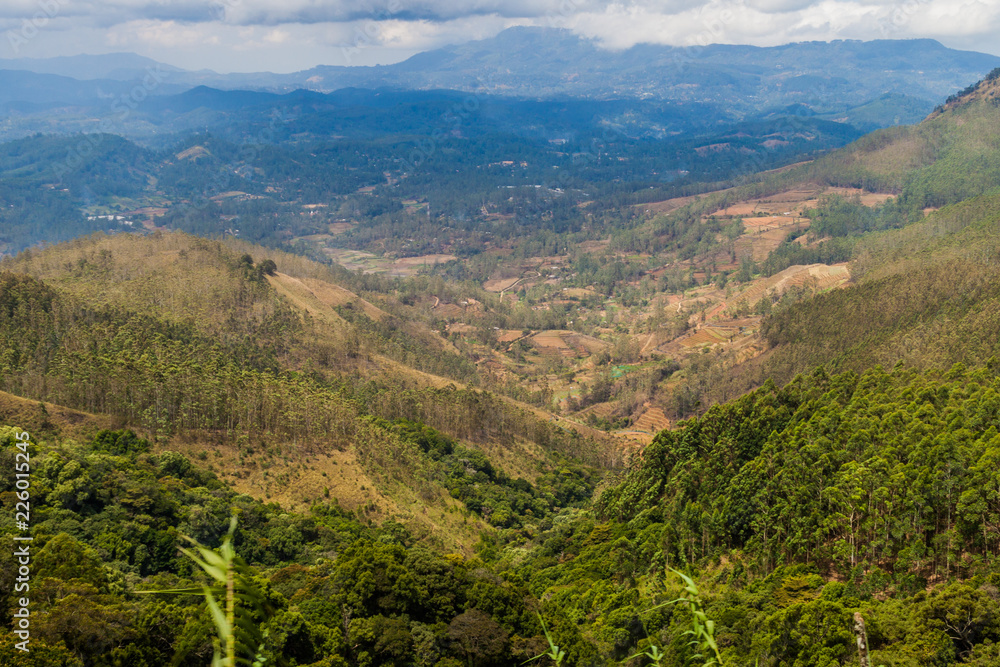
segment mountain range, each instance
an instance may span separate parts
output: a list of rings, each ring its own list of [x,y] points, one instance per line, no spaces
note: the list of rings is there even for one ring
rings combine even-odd
[[[950,49],[933,40],[902,40],[807,42],[767,48],[729,45],[678,47],[643,44],[621,51],[611,51],[563,29],[518,27],[506,30],[495,37],[421,53],[402,62],[383,66],[320,66],[292,74],[256,73],[220,74],[206,70],[187,71],[132,54],[120,54],[0,61],[0,105],[8,112],[4,137],[23,136],[44,126],[55,110],[69,111],[65,131],[88,131],[87,118],[109,116],[112,105],[133,107],[147,98],[175,95],[200,86],[230,91],[245,90],[283,94],[299,90],[327,93],[347,88],[424,91],[445,89],[478,96],[542,100],[593,100],[644,102],[656,105],[692,105],[711,108],[728,122],[778,114],[812,115],[854,124],[861,130],[917,121],[951,93],[976,81],[1000,63],[998,56]],[[142,132],[138,127],[125,127],[122,132]]]

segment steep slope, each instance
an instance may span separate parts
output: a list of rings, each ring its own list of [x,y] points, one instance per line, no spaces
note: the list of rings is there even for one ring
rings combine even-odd
[[[263,624],[263,641],[253,644],[251,653],[269,664],[312,665],[389,664],[430,658],[439,664],[517,665],[530,658],[544,638],[535,610],[543,611],[550,627],[563,620],[518,584],[506,583],[480,560],[429,549],[427,540],[395,521],[372,527],[362,511],[352,512],[325,498],[300,513],[238,493],[199,462],[172,451],[162,451],[129,430],[101,430],[84,437],[55,437],[39,419],[27,417],[12,426],[0,423],[0,461],[11,471],[23,451],[15,437],[29,431],[31,461],[30,538],[30,601],[17,604],[26,592],[13,589],[19,563],[12,553],[0,557],[0,575],[5,583],[0,594],[0,664],[33,667],[85,667],[110,664],[155,667],[171,664],[210,664],[215,634],[209,610],[198,595],[150,594],[175,589],[199,590],[204,582],[199,568],[178,552],[186,536],[217,549],[233,516],[237,522],[232,544],[267,600],[255,616],[245,612],[254,600],[243,596],[245,579],[237,577],[241,605],[235,614],[245,632]],[[0,477],[0,501],[4,505],[3,530],[13,534],[18,487],[12,474]],[[16,608],[30,611],[30,640],[21,651],[11,626]],[[559,642],[577,642],[585,652],[590,647],[573,627],[558,630]]]
[[[749,177],[750,183],[685,201],[665,215],[652,214],[648,227],[651,236],[666,230],[677,236],[734,216],[749,228],[759,220],[776,227],[772,253],[758,265],[764,274],[731,295],[704,291],[722,304],[709,311],[713,317],[739,310],[741,297],[748,307],[743,310],[767,316],[760,325],[761,339],[756,349],[720,350],[697,369],[661,388],[658,403],[675,407],[679,414],[733,398],[771,378],[780,383],[819,364],[861,372],[878,363],[890,368],[899,361],[922,368],[946,369],[955,363],[982,364],[1000,352],[993,316],[1000,280],[995,259],[1000,206],[1000,70],[961,92],[917,126],[881,130],[815,161],[778,172]],[[850,286],[815,295],[769,289],[791,266],[819,262],[849,262]],[[737,239],[733,248],[744,253],[742,281],[758,270],[751,252],[766,236],[751,229]]]
[[[692,202],[686,202],[679,212],[713,213],[739,203],[800,188],[814,188],[818,185],[859,188],[868,192],[897,194],[910,210],[917,211],[959,201],[984,192],[998,182],[996,158],[1000,133],[996,100],[1000,86],[999,67],[981,80],[956,95],[918,124],[877,130],[842,148],[812,161],[773,172],[756,173],[753,164],[746,165],[735,187],[699,196]]]
[[[860,371],[876,363],[891,365],[898,360],[940,368],[959,361],[969,364],[981,363],[1000,351],[989,314],[996,311],[995,296],[1000,275],[995,259],[1000,206],[1000,108],[995,101],[1000,91],[1000,69],[901,137],[876,148],[865,146],[830,157],[830,164],[852,164],[876,173],[888,163],[887,155],[921,155],[918,165],[901,174],[899,204],[910,211],[940,206],[925,218],[899,229],[864,236],[855,248],[851,271],[856,287],[791,306],[787,312],[775,314],[763,329],[777,359],[768,363],[794,366],[790,359],[811,346],[807,365],[832,361]]]
[[[547,423],[531,408],[408,365],[414,357],[426,358],[429,370],[463,369],[463,357],[418,322],[403,321],[333,282],[331,269],[291,255],[283,274],[262,258],[258,262],[219,243],[178,234],[90,238],[5,260],[2,280],[3,309],[0,316],[4,348],[0,377],[4,390],[107,415],[153,435],[155,443],[211,459],[242,491],[303,507],[323,497],[339,498],[348,508],[364,508],[373,517],[396,516],[436,542],[469,548],[481,525],[456,509],[463,503],[496,526],[516,521],[508,506],[519,498],[544,498],[549,508],[586,498],[591,472],[565,457],[597,463],[606,457],[596,443]],[[469,457],[468,471],[483,471],[485,487],[457,492],[465,473],[446,472],[442,465]],[[430,425],[445,453],[431,457],[429,440],[406,425]],[[575,470],[565,480],[547,477],[554,465]]]
[[[815,177],[826,177],[832,184],[851,185],[877,191],[900,192],[905,205],[915,210],[958,202],[981,193],[996,184],[1000,173],[1000,115],[997,101],[1000,97],[1000,68],[992,71],[985,79],[954,96],[919,125],[880,131],[866,137],[853,146],[818,161],[809,169]]]
[[[726,665],[852,665],[858,662],[854,626],[858,613],[867,623],[873,664],[995,665],[1000,626],[996,619],[997,589],[997,566],[992,556],[1000,539],[997,465],[1000,460],[1000,381],[996,368],[956,369],[924,373],[902,368],[830,375],[819,369],[780,388],[771,384],[658,435],[619,483],[601,495],[594,516],[582,515],[536,534],[527,547],[493,552],[540,599],[550,600],[587,626],[607,664],[655,645],[665,654],[661,665],[690,665],[689,615],[673,605],[680,583],[666,568],[686,571],[698,580],[699,597]],[[947,618],[964,618],[965,632],[949,632]]]
[[[102,415],[94,415],[55,404],[31,400],[5,392],[0,392],[0,424],[24,424],[26,429],[29,425],[35,433],[48,437],[82,439],[92,436],[98,430],[113,427],[114,420]]]

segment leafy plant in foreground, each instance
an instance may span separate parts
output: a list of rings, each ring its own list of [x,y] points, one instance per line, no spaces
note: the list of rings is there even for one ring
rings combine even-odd
[[[651,643],[650,648],[643,652],[637,653],[629,657],[628,661],[637,657],[645,657],[652,661],[652,664],[658,667],[662,666],[662,660],[667,656],[662,652],[660,651],[659,647]]]
[[[691,628],[683,633],[692,636],[688,644],[697,651],[690,659],[701,660],[702,667],[723,667],[723,663],[715,637],[715,622],[708,618],[702,606],[699,590],[691,577],[671,568],[671,572],[680,577],[684,585],[684,592],[681,597],[654,607],[650,611],[664,606],[681,602],[686,603],[691,615]],[[628,659],[644,656],[652,660],[654,665],[659,666],[665,656],[655,644],[651,644],[650,648],[645,652],[637,653]]]
[[[261,656],[265,637],[260,628],[261,617],[267,612],[263,593],[251,583],[249,567],[235,552],[232,544],[238,519],[234,515],[230,521],[230,527],[217,551],[204,546],[191,537],[183,536],[194,545],[194,550],[183,548],[178,549],[214,580],[215,586],[204,585],[197,588],[138,592],[204,596],[217,632],[217,637],[213,639],[214,651],[212,667],[236,667],[240,664],[262,667],[266,659]],[[224,595],[224,609],[219,602]]]
[[[549,645],[549,651],[538,655],[521,664],[526,664],[545,657],[549,657],[557,665],[561,665],[566,655],[565,651],[560,649],[555,643],[540,614],[538,614],[538,617]]]

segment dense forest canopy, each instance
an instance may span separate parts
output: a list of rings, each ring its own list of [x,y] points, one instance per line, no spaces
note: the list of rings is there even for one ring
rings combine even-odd
[[[539,654],[544,646],[540,617],[572,665],[609,665],[655,643],[667,654],[663,664],[687,664],[687,619],[682,609],[658,606],[680,590],[670,567],[701,573],[704,601],[726,664],[849,664],[854,651],[853,612],[867,618],[873,658],[884,664],[991,664],[1000,635],[995,555],[1000,534],[1000,479],[997,474],[1000,381],[994,370],[956,367],[945,374],[923,374],[901,368],[830,376],[820,369],[781,388],[768,386],[659,436],[622,480],[604,492],[592,512],[571,508],[554,515],[511,505],[524,524],[485,534],[474,558],[434,554],[392,520],[376,527],[328,499],[297,515],[234,493],[202,467],[173,452],[152,453],[150,444],[128,431],[100,431],[84,443],[48,436],[32,444],[38,601],[33,650],[39,664],[164,664],[178,651],[204,657],[210,628],[196,598],[162,599],[136,595],[136,590],[176,587],[198,576],[176,550],[180,534],[212,544],[221,538],[231,512],[240,518],[235,547],[248,561],[273,607],[265,653],[298,664],[515,664]],[[461,453],[434,432],[408,424],[400,426],[440,461]],[[1,454],[12,466],[15,430],[7,428]]]

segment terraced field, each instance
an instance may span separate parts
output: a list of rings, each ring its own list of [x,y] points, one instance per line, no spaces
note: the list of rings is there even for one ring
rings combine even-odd
[[[584,356],[597,352],[609,346],[609,344],[599,339],[572,331],[564,330],[555,330],[551,331],[543,331],[529,338],[541,354],[561,354],[565,356],[571,356],[577,354]]]
[[[662,430],[670,428],[671,423],[661,409],[653,407],[646,410],[630,428],[615,432],[618,437],[631,442],[639,446],[639,451],[646,445],[652,442],[653,438]]]
[[[796,265],[788,268],[766,279],[756,282],[729,302],[729,306],[737,306],[742,303],[746,303],[751,308],[764,296],[771,291],[780,294],[793,287],[811,284],[820,290],[829,289],[843,285],[850,279],[850,274],[846,264],[829,265],[819,264],[812,265]]]
[[[821,197],[838,196],[845,198],[858,197],[864,206],[875,206],[894,196],[887,193],[873,193],[857,188],[808,185],[765,197],[734,204],[713,213],[716,217],[743,217],[761,214],[770,215],[801,215],[808,209],[817,207]]]
[[[648,433],[654,435],[660,431],[670,427],[671,422],[660,408],[652,407],[645,411],[633,425],[632,430],[643,431]]]
[[[704,327],[686,336],[679,341],[681,345],[687,348],[691,348],[700,347],[706,345],[712,345],[723,342],[727,342],[729,338],[729,332],[711,327]]]

